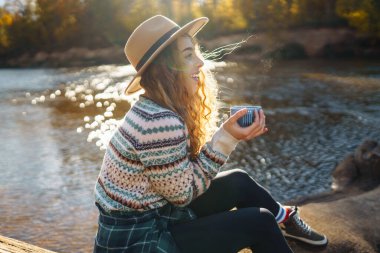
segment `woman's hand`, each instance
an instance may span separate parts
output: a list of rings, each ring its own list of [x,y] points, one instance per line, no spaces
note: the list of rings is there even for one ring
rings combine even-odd
[[[222,125],[224,129],[228,132],[234,137],[239,140],[249,140],[261,135],[267,132],[269,130],[265,126],[265,116],[263,111],[261,108],[258,113],[258,111],[254,109],[255,120],[250,126],[246,127],[242,127],[237,123],[238,119],[245,115],[249,111],[245,108],[240,110],[228,118]]]

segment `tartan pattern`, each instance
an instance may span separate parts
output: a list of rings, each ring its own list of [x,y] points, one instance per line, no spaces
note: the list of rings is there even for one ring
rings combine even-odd
[[[123,121],[114,133],[107,147],[95,189],[95,200],[105,211],[145,211],[164,206],[169,203],[178,206],[186,206],[194,199],[206,191],[212,179],[218,172],[227,159],[230,153],[236,145],[235,141],[226,136],[225,130],[219,130],[215,133],[213,138],[203,146],[197,158],[193,160],[189,160],[190,137],[185,123],[178,114],[157,104],[149,99],[142,96],[126,114]]]
[[[189,160],[190,137],[187,128],[180,116],[172,111],[159,105],[147,98],[141,96],[127,113],[122,123],[115,132],[110,141],[106,150],[99,176],[95,186],[95,201],[100,211],[98,231],[95,241],[94,253],[151,253],[156,252],[167,253],[177,253],[178,249],[167,227],[173,224],[195,219],[195,214],[187,205],[195,198],[204,193],[238,142],[221,127],[214,135],[211,140],[203,146],[199,155],[194,159]]]
[[[179,250],[168,228],[170,225],[195,219],[196,217],[194,213],[190,208],[182,207],[178,207],[168,204],[163,207],[140,213],[134,212],[130,212],[126,213],[118,212],[111,214],[106,212],[100,208],[99,223],[98,232],[95,241],[94,253],[159,253],[177,253]]]

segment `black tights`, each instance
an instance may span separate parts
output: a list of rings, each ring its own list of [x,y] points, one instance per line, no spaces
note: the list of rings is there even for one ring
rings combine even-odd
[[[276,222],[275,217],[279,211],[279,207],[268,191],[258,184],[243,170],[237,169],[219,173],[213,180],[208,190],[192,202],[189,207],[195,212],[198,217],[196,220],[172,226],[169,229],[182,253],[235,253],[244,248],[249,247],[256,253],[285,253],[292,252],[281,232]],[[230,211],[234,206],[238,209]]]

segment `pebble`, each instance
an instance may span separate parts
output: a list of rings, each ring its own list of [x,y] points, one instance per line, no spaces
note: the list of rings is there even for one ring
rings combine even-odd
[[[102,115],[96,115],[94,119],[96,120],[94,121],[98,121],[96,122],[100,123],[103,121],[104,121],[105,117]]]
[[[110,111],[108,111],[104,113],[104,116],[109,118],[112,117],[113,117],[113,113]]]
[[[378,138],[379,134],[378,124],[371,123],[377,119],[369,119],[377,113],[354,113],[359,109],[349,108],[349,104],[344,104],[331,100],[331,94],[316,94],[310,102],[305,97],[309,88],[304,83],[297,79],[279,84],[282,77],[268,82],[268,86],[260,88],[260,83],[263,77],[249,74],[247,78],[249,85],[246,93],[229,97],[230,101],[242,102],[263,101],[269,109],[267,117],[271,131],[264,136],[247,142],[240,142],[235,151],[231,154],[227,164],[223,166],[223,170],[238,168],[246,169],[260,183],[266,186],[275,196],[282,200],[328,189],[331,183],[331,173],[335,166],[365,138]],[[122,90],[125,85],[125,80],[107,76],[107,77],[86,78],[78,82],[65,83],[66,87],[44,94],[52,99],[64,94],[68,101],[79,102],[80,112],[89,115],[83,118],[84,126],[77,128],[77,132],[92,128],[88,140],[100,139],[103,132],[115,129],[118,121],[109,121],[121,112],[125,111],[124,102],[134,102],[136,99],[127,99],[122,95]],[[241,79],[236,75],[229,76],[225,71],[227,67],[222,67],[223,77],[219,80],[224,84],[229,83],[228,89],[235,87],[241,90]],[[90,117],[95,117],[100,111],[93,107],[94,103],[97,108],[106,109],[101,113],[103,118],[96,118],[92,123]],[[46,100],[42,98],[41,93],[31,100],[32,105]],[[372,104],[365,100],[360,102],[358,106],[363,108],[363,104]],[[358,116],[366,120],[365,124],[359,121]],[[342,96],[350,91],[340,90]],[[30,92],[26,92],[25,97],[31,97]],[[243,96],[249,96],[245,101],[241,101]],[[222,112],[221,117],[227,116],[226,112]],[[253,98],[251,93],[258,96]]]

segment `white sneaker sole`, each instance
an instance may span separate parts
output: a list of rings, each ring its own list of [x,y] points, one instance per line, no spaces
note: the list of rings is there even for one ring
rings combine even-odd
[[[325,245],[326,245],[328,241],[325,235],[324,238],[324,239],[320,241],[315,241],[304,238],[291,235],[288,234],[284,231],[282,231],[283,235],[286,237],[287,237],[302,241],[309,244],[314,245],[320,246]]]

